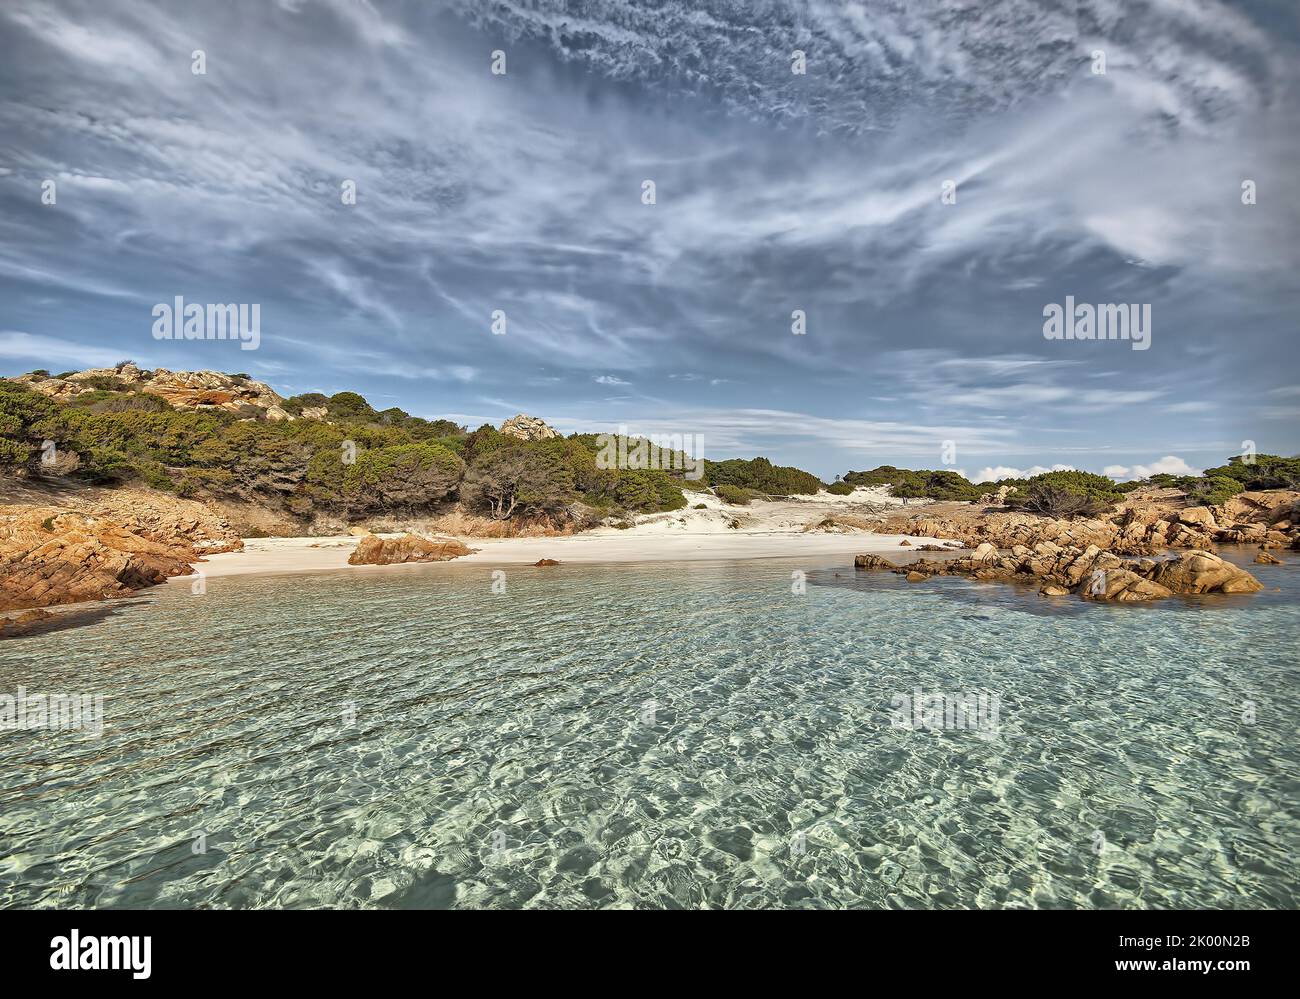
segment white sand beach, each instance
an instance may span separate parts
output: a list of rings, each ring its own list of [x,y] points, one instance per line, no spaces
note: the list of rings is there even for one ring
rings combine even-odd
[[[460,538],[478,552],[440,565],[530,565],[545,557],[565,563],[628,563],[805,557],[822,558],[866,552],[908,554],[904,539],[916,546],[941,540],[917,536],[875,534],[836,524],[826,530],[806,531],[806,527],[837,517],[869,516],[878,505],[897,505],[900,501],[881,495],[881,491],[860,489],[848,497],[822,493],[806,500],[756,501],[747,506],[729,506],[710,494],[689,493],[687,509],[638,517],[634,525],[623,529],[604,527],[571,536],[498,539]],[[198,568],[208,577],[249,574],[307,572],[343,569],[366,570],[393,566],[349,566],[347,560],[359,540],[354,536],[247,539],[243,551],[209,556]]]

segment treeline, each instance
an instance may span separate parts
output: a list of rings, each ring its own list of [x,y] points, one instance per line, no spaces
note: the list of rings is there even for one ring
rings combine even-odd
[[[1177,476],[1160,473],[1144,479],[1118,483],[1106,476],[1080,471],[1050,471],[1033,477],[1004,479],[993,483],[973,483],[954,471],[911,470],[882,465],[869,471],[850,471],[841,478],[850,486],[890,486],[892,495],[978,503],[980,497],[1007,486],[1015,490],[1005,498],[1009,507],[1059,516],[1096,514],[1138,488],[1170,487],[1182,490],[1193,505],[1218,505],[1241,491],[1282,488],[1300,489],[1300,458],[1260,454],[1247,461],[1243,456],[1232,456],[1225,465],[1205,470],[1200,476]]]
[[[382,513],[423,513],[457,501],[469,510],[499,519],[537,517],[593,523],[608,516],[680,509],[687,503],[682,490],[712,489],[727,501],[741,504],[760,497],[813,494],[823,488],[845,495],[857,486],[889,486],[894,496],[972,502],[1004,485],[1014,487],[1008,506],[1060,516],[1096,513],[1140,486],[1169,486],[1184,490],[1192,503],[1215,505],[1246,489],[1300,488],[1300,459],[1266,455],[1234,458],[1200,476],[1159,475],[1121,485],[1104,476],[1075,471],[1048,472],[1031,478],[976,484],[949,470],[909,470],[886,465],[867,471],[851,471],[827,487],[814,474],[762,458],[704,461],[701,479],[685,479],[688,460],[667,461],[655,448],[652,468],[602,468],[600,437],[587,433],[524,443],[487,424],[473,431],[447,420],[424,420],[395,407],[377,411],[356,392],[308,393],[284,400],[283,409],[299,417],[306,409],[325,418],[270,422],[262,408],[248,405],[236,412],[177,410],[159,395],[131,391],[125,382],[106,376],[90,390],[60,403],[19,383],[0,379],[0,470],[43,469],[103,484],[137,481],[182,495],[257,502],[305,518],[321,511],[350,518]]]
[[[327,418],[269,422],[260,408],[256,419],[226,412],[177,410],[156,394],[117,391],[111,384],[59,403],[18,383],[0,380],[0,466],[10,471],[42,468],[105,485],[135,480],[182,495],[258,502],[305,518],[321,511],[352,518],[378,513],[423,513],[456,501],[487,516],[597,520],[612,514],[678,509],[685,505],[679,472],[597,468],[595,449],[581,436],[523,443],[486,424],[472,432],[447,420],[426,421],[396,408],[376,411],[358,393],[310,394],[285,400],[287,412],[323,406]]]

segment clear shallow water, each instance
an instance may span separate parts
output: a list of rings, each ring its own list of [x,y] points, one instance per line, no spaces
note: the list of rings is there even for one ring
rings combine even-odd
[[[178,583],[147,593],[91,626],[0,643],[0,690],[105,693],[104,736],[48,731],[0,731],[0,906],[693,907],[1295,907],[1300,849],[1300,669],[1296,649],[1300,593],[1291,567],[1256,567],[1268,590],[1253,597],[1133,608],[1042,600],[1033,591],[948,578],[913,586],[892,575],[815,568],[802,595],[790,593],[793,562],[509,570],[506,595],[492,594],[488,567],[423,566],[368,573],[210,579],[202,597]],[[986,689],[1000,695],[997,733],[912,731],[891,727],[891,697]],[[1243,701],[1257,704],[1255,724],[1242,722]]]

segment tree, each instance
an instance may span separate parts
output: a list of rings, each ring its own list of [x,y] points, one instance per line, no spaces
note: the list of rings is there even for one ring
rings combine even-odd
[[[571,470],[550,453],[520,445],[505,445],[489,452],[471,471],[467,479],[467,487],[474,502],[488,510],[494,519],[506,520],[516,513],[532,514],[559,511],[573,499],[573,478]]]

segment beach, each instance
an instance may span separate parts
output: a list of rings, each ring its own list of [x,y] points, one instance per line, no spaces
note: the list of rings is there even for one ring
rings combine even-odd
[[[639,534],[632,532],[594,533],[546,538],[464,539],[477,552],[440,565],[530,565],[546,557],[563,563],[600,564],[814,557],[909,551],[901,542],[909,539],[913,545],[938,542],[934,539],[898,535],[773,533],[755,534]],[[218,577],[251,574],[314,572],[342,569],[369,570],[393,566],[350,566],[347,561],[359,538],[348,537],[257,539],[247,540],[243,551],[210,556],[196,566],[206,577]],[[190,581],[195,576],[178,576],[171,583]]]
[[[839,497],[823,492],[812,498],[754,502],[742,507],[725,504],[711,494],[687,492],[688,506],[682,510],[639,516],[627,528],[602,527],[575,535],[510,538],[458,538],[477,552],[447,564],[530,565],[542,559],[588,564],[846,556],[867,552],[906,552],[905,539],[914,547],[940,539],[900,534],[874,534],[840,523],[869,513],[869,506],[900,505],[883,490],[858,489],[853,497]],[[208,577],[268,573],[327,571],[343,568],[368,569],[376,566],[349,566],[347,561],[360,538],[345,536],[246,539],[242,551],[209,556],[197,567]],[[839,521],[817,530],[828,518]],[[395,533],[375,532],[381,537],[397,537]]]

